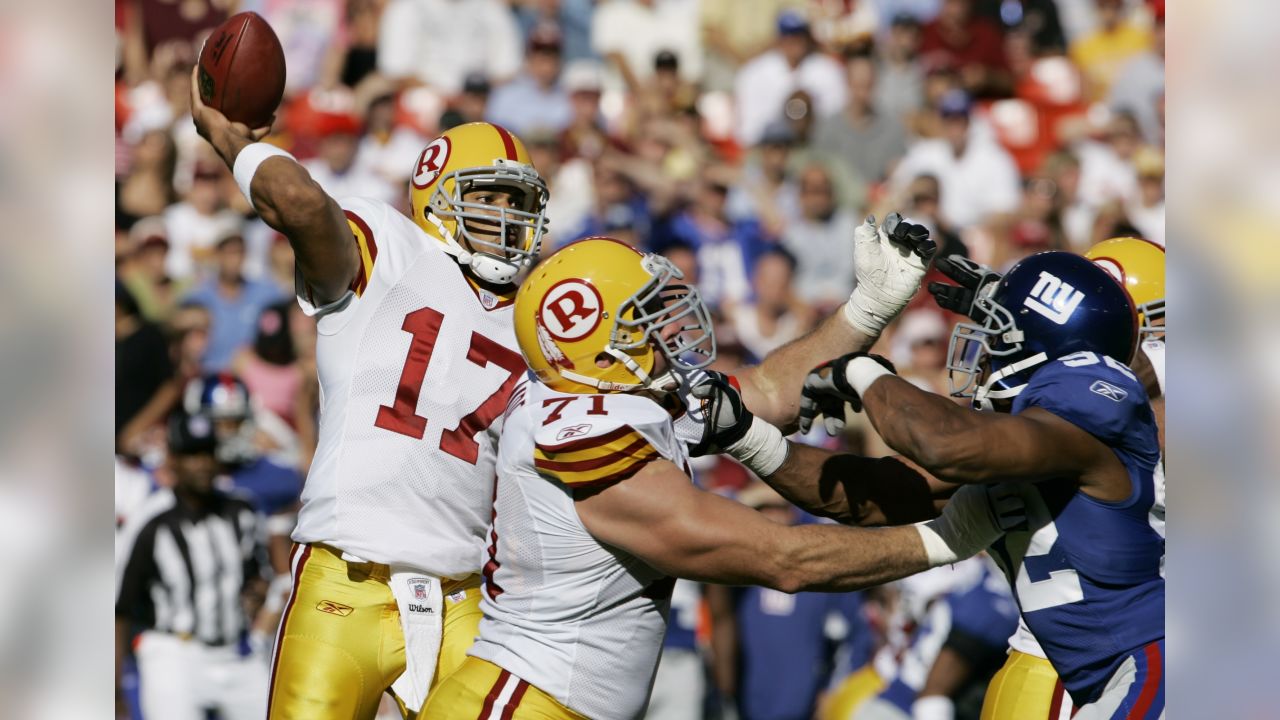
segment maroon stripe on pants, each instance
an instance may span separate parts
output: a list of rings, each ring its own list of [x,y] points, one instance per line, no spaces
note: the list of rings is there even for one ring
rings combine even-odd
[[[280,625],[273,653],[273,658],[269,682],[268,715],[269,718],[276,687],[276,677],[281,655],[285,629],[295,603],[300,587],[300,578],[311,553],[311,545],[302,546],[301,556],[297,563],[292,580],[293,584],[288,602],[281,616]]]
[[[520,680],[512,696],[506,704],[499,720],[512,720],[513,716],[529,686],[527,682]]]
[[[492,711],[495,702],[502,689],[510,675],[508,671],[502,670],[494,684],[486,697],[477,720],[485,720]]]

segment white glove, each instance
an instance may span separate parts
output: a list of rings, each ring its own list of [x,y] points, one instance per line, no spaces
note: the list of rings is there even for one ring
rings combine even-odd
[[[883,225],[878,227],[873,216],[869,216],[855,231],[854,257],[857,285],[844,309],[845,317],[852,327],[871,337],[877,337],[883,329],[907,304],[918,290],[937,246],[923,226],[904,221],[895,211],[887,216]]]

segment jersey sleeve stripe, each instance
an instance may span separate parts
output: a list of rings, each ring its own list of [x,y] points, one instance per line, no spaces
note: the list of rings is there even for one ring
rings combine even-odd
[[[661,459],[655,452],[653,455],[641,459],[611,474],[593,479],[571,483],[565,482],[575,489],[592,489],[607,486],[626,479],[634,475],[654,460]]]
[[[576,460],[554,460],[535,450],[535,465],[540,469],[558,471],[571,471],[575,472],[595,469],[613,464],[625,458],[635,456],[637,452],[647,447],[652,449],[647,439],[637,434],[633,441],[620,450],[605,453],[596,457]],[[630,435],[623,439],[631,439]],[[602,452],[608,448],[601,448]]]
[[[357,275],[350,287],[358,296],[362,294],[372,275],[373,268],[378,252],[375,237],[369,225],[355,213],[349,210],[343,210],[353,232],[353,236],[357,245],[359,264]]]
[[[556,445],[537,443],[537,449],[544,453],[574,453],[590,449],[611,443],[629,434],[634,433],[638,435],[634,429],[628,425],[623,425],[618,428],[603,435],[578,439]]]
[[[577,486],[589,485],[604,480],[618,480],[628,477],[641,467],[659,457],[657,450],[651,450],[641,454],[616,457],[606,465],[586,470],[554,470],[542,468],[535,463],[541,473],[568,485]]]

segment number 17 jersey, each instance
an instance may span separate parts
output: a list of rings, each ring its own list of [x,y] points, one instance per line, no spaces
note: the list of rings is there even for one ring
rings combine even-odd
[[[302,495],[303,504],[292,539],[301,543],[325,543],[366,561],[409,566],[440,577],[462,578],[477,572],[491,513],[498,424],[525,365],[515,340],[511,302],[471,285],[441,244],[388,204],[364,199],[340,200],[360,252],[360,270],[348,293],[338,301],[317,308],[305,283],[298,280],[298,299],[306,313],[317,318],[317,363],[321,402],[318,445]]]

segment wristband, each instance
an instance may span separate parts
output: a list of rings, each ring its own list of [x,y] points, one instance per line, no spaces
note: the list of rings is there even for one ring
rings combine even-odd
[[[860,398],[876,380],[885,375],[894,375],[894,373],[875,360],[869,357],[864,356],[854,358],[845,364],[845,379]]]
[[[843,306],[843,316],[851,327],[869,337],[878,337],[883,329],[886,321],[876,318],[874,314],[861,308],[856,301],[860,298],[861,285],[859,285]]]
[[[997,525],[988,502],[986,488],[974,485],[966,485],[955,492],[939,517],[929,521],[914,524],[922,540],[930,567],[951,564],[975,555],[1000,537],[1003,532]]]
[[[296,158],[286,151],[269,143],[257,142],[246,146],[238,153],[233,166],[233,175],[243,195],[254,208],[251,190],[251,182],[260,165],[271,157],[285,157],[296,162]]]
[[[785,461],[789,454],[789,445],[779,430],[767,422],[753,417],[752,424],[743,438],[724,450],[757,475],[763,478],[773,474]]]

